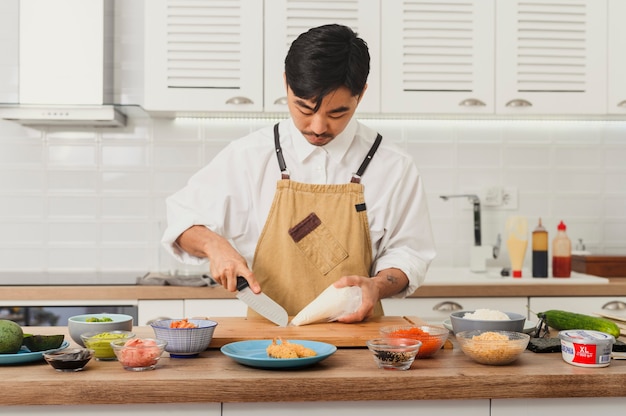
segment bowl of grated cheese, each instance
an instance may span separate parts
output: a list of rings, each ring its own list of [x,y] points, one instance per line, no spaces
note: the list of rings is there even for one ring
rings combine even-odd
[[[521,332],[481,330],[474,330],[470,331],[464,331],[456,334],[456,338],[463,352],[469,357],[478,363],[490,365],[504,365],[509,364],[517,360],[527,347],[530,339],[529,335]]]

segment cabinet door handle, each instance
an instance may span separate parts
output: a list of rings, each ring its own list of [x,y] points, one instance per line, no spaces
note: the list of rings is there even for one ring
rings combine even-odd
[[[612,301],[608,302],[602,306],[602,309],[611,310],[622,310],[626,309],[626,303],[625,303],[621,301]]]
[[[625,100],[621,101],[621,102],[617,104],[617,107],[626,107],[626,100]]]
[[[277,99],[274,102],[275,105],[287,105],[287,97],[281,97]]]
[[[238,96],[236,96],[231,98],[226,101],[226,104],[232,104],[236,105],[249,104],[253,104],[252,100],[246,97]]]
[[[447,312],[452,311],[463,310],[462,306],[458,303],[451,301],[444,301],[434,305],[432,309],[435,311]]]
[[[530,107],[532,106],[531,102],[528,101],[523,99],[513,99],[506,103],[507,108],[508,107]]]
[[[478,99],[472,98],[462,100],[459,104],[459,106],[473,107],[486,106],[486,104],[482,101]]]

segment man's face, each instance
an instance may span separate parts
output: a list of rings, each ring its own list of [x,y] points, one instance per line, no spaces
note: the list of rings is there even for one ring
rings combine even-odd
[[[287,86],[288,107],[292,118],[297,128],[312,145],[322,146],[330,142],[339,134],[343,131],[351,119],[363,94],[358,97],[352,96],[349,90],[345,87],[341,87],[331,92],[325,96],[318,111],[314,112],[316,106],[315,102],[295,96],[291,88]]]

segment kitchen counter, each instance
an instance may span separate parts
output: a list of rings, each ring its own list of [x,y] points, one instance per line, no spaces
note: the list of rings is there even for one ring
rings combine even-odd
[[[610,366],[602,368],[582,368],[566,364],[558,353],[538,354],[527,351],[513,364],[506,366],[486,366],[475,363],[466,357],[453,340],[453,348],[440,350],[433,358],[417,360],[409,371],[400,372],[377,369],[367,348],[339,348],[335,354],[313,366],[296,370],[265,370],[246,367],[225,356],[215,347],[201,353],[200,358],[186,359],[162,358],[156,370],[136,373],[124,370],[118,362],[92,360],[83,371],[75,373],[59,373],[43,362],[13,366],[3,366],[0,384],[0,405],[80,405],[87,400],[91,404],[247,402],[287,402],[456,399],[567,398],[576,397],[626,397],[626,361],[614,360]],[[67,327],[31,327],[34,334],[67,333]],[[151,327],[135,327],[138,336],[153,336]],[[300,327],[302,337],[315,332],[312,326]],[[346,328],[345,324],[324,324]],[[375,320],[367,325],[380,326]],[[249,321],[256,328],[259,322]]]
[[[516,279],[477,274],[469,275],[462,268],[456,269],[434,269],[430,271],[424,284],[410,298],[449,297],[523,297],[528,296],[539,297],[562,296],[626,296],[626,278],[603,278],[573,273],[573,276],[586,276],[585,278],[559,279],[534,279],[530,278]],[[180,299],[235,299],[234,293],[226,291],[221,287],[212,287],[129,285],[22,285],[0,285],[0,302],[20,300],[37,301],[54,300],[58,301],[69,300],[157,300]]]

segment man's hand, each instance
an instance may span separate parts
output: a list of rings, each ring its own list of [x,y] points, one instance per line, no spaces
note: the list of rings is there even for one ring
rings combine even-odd
[[[352,286],[360,286],[362,293],[362,301],[360,306],[354,313],[341,316],[337,320],[338,322],[349,323],[361,322],[372,315],[375,306],[379,299],[379,290],[375,283],[373,278],[355,275],[350,275],[348,276],[344,276],[334,283],[335,288],[340,288]]]
[[[360,307],[354,313],[342,316],[336,321],[346,323],[360,322],[371,316],[378,301],[386,297],[388,297],[400,292],[408,285],[408,278],[401,270],[393,268],[382,270],[374,277],[369,277],[354,275],[344,276],[334,283],[335,288],[340,288],[350,286],[357,286],[361,287],[362,293],[362,302]]]
[[[177,242],[182,249],[197,257],[205,257],[209,259],[211,277],[229,291],[233,292],[236,291],[236,284],[237,276],[242,276],[247,280],[251,289],[255,293],[260,293],[261,289],[252,272],[249,268],[245,259],[225,238],[203,226],[192,226],[181,234],[177,240]]]

